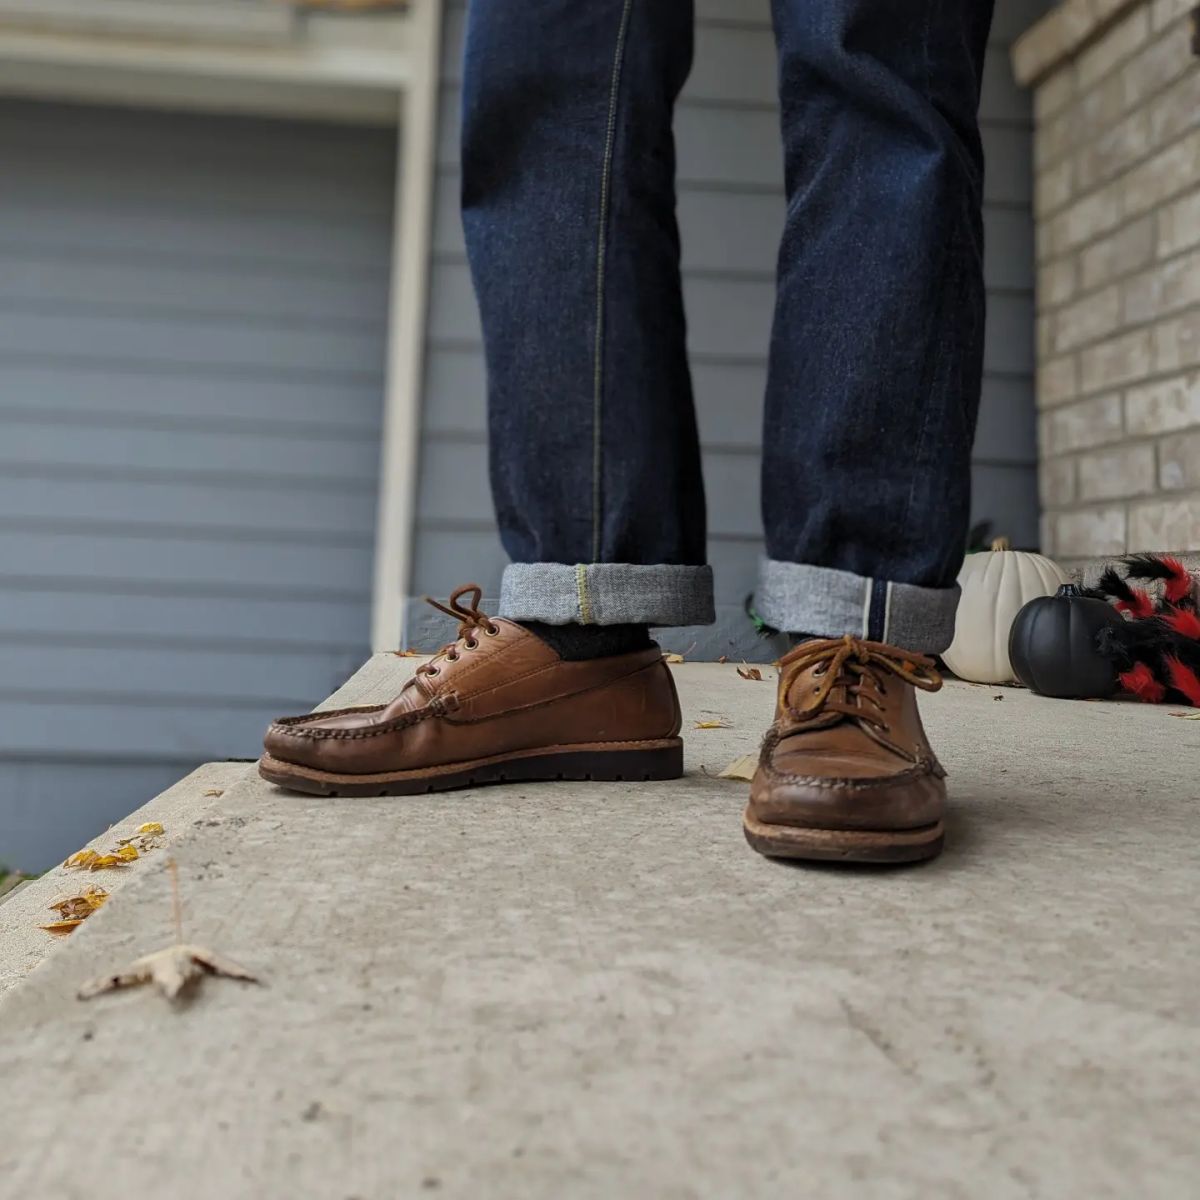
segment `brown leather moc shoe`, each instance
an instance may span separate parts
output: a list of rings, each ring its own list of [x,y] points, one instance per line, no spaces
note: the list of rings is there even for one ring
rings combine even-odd
[[[848,636],[837,640],[816,640],[803,643],[781,660],[776,719],[765,737],[743,822],[750,846],[767,856],[872,863],[907,862],[935,856],[942,849],[946,775],[928,744],[917,709],[916,690],[937,691],[942,682],[929,658],[897,648]]]
[[[433,605],[461,622],[457,639],[420,667],[392,703],[279,719],[269,727],[259,770],[265,779],[292,790],[328,796],[402,795],[498,782],[565,779],[641,780],[678,778],[682,773],[681,717],[673,680],[658,648],[585,661],[563,661],[545,642],[515,623],[480,612],[481,588],[470,584],[454,592],[448,606]]]

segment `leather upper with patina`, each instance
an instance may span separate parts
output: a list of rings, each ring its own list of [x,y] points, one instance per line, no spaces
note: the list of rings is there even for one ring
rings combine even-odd
[[[515,751],[597,744],[611,745],[677,737],[682,721],[671,675],[657,646],[629,654],[584,661],[563,661],[549,645],[511,620],[490,617],[480,610],[481,588],[470,584],[452,594],[449,607],[429,601],[460,622],[457,639],[420,667],[390,703],[278,719],[268,728],[264,746],[271,757],[321,771],[347,775],[403,771],[486,758]]]
[[[849,637],[803,642],[781,661],[775,720],[766,736],[752,785],[749,812],[758,822],[828,829],[902,830],[931,825],[942,818],[945,802],[945,773],[929,745],[917,710],[916,691],[940,689],[941,680],[930,659],[899,648]]]

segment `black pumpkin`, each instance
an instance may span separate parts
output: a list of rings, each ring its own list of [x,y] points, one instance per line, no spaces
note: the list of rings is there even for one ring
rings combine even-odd
[[[1010,659],[1017,678],[1034,692],[1051,697],[1080,699],[1110,697],[1118,688],[1115,666],[1099,653],[1096,637],[1105,626],[1124,624],[1124,618],[1106,601],[1084,595],[1076,585],[1067,584],[1060,587],[1055,595],[1036,598],[1020,608],[1011,628],[1009,644]]]

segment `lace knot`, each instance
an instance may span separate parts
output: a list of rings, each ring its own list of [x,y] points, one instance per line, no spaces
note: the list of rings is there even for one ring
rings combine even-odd
[[[846,635],[841,638],[804,643],[783,660],[779,692],[790,718],[799,723],[811,721],[826,713],[836,712],[886,729],[882,716],[887,676],[894,676],[919,689],[931,692],[939,690],[943,682],[930,657],[907,650]],[[800,676],[810,671],[817,684],[795,705],[791,699],[794,686]],[[845,690],[847,701],[835,699],[833,694],[838,687]]]
[[[459,643],[463,643],[467,649],[473,649],[479,644],[473,635],[479,629],[489,636],[495,636],[500,633],[500,627],[479,607],[482,600],[482,589],[478,584],[470,583],[457,588],[450,596],[448,604],[443,604],[429,596],[423,597],[433,608],[460,622],[456,640],[445,645],[418,671],[430,677],[440,672],[440,660],[455,662],[461,656],[458,652]],[[464,602],[464,597],[471,598]]]

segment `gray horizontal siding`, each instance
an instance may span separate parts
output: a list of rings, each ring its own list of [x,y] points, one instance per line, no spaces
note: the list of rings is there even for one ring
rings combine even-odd
[[[133,421],[145,429],[186,429],[273,433],[279,429],[279,414],[286,411],[289,436],[378,437],[379,399],[384,377],[373,365],[347,378],[315,377],[311,374],[288,369],[274,374],[235,367],[223,362],[189,363],[153,363],[126,358],[115,362],[93,361],[74,353],[72,347],[62,347],[43,355],[20,354],[0,359],[0,405],[6,415],[27,414],[45,420]]]
[[[699,0],[695,66],[677,111],[678,209],[692,368],[707,476],[711,559],[717,569],[718,603],[737,607],[750,588],[760,547],[757,460],[777,246],[783,215],[773,39],[766,0]],[[458,210],[458,154],[463,4],[453,3],[446,12],[417,543],[414,590],[441,593],[470,575],[494,595],[505,560],[490,523],[485,452],[485,383],[478,319],[468,276]],[[1032,222],[1030,212],[1030,118],[1027,98],[1015,85],[1008,66],[1008,45],[1046,9],[1045,0],[1013,0],[998,7],[986,63],[981,118],[988,161],[985,185],[986,263],[989,297],[983,401],[975,451],[975,511],[1026,545],[1037,541],[1035,445],[1032,391]]]
[[[3,799],[3,818],[0,862],[32,872],[44,870],[96,837],[106,827],[127,814],[138,797],[152,798],[173,784],[196,765],[194,759],[106,761],[102,766],[94,762],[29,761],[0,759],[0,795]],[[48,829],[47,814],[53,814],[53,827]]]
[[[19,778],[40,795],[70,762],[90,772],[95,831],[154,793],[129,789],[165,783],[199,760],[255,755],[265,721],[282,711],[300,711],[324,697],[358,665],[367,649],[385,350],[395,132],[315,124],[2,101],[0,122],[0,562],[0,783]],[[20,814],[0,792],[0,858]],[[51,829],[42,850],[56,854],[73,848]]]

